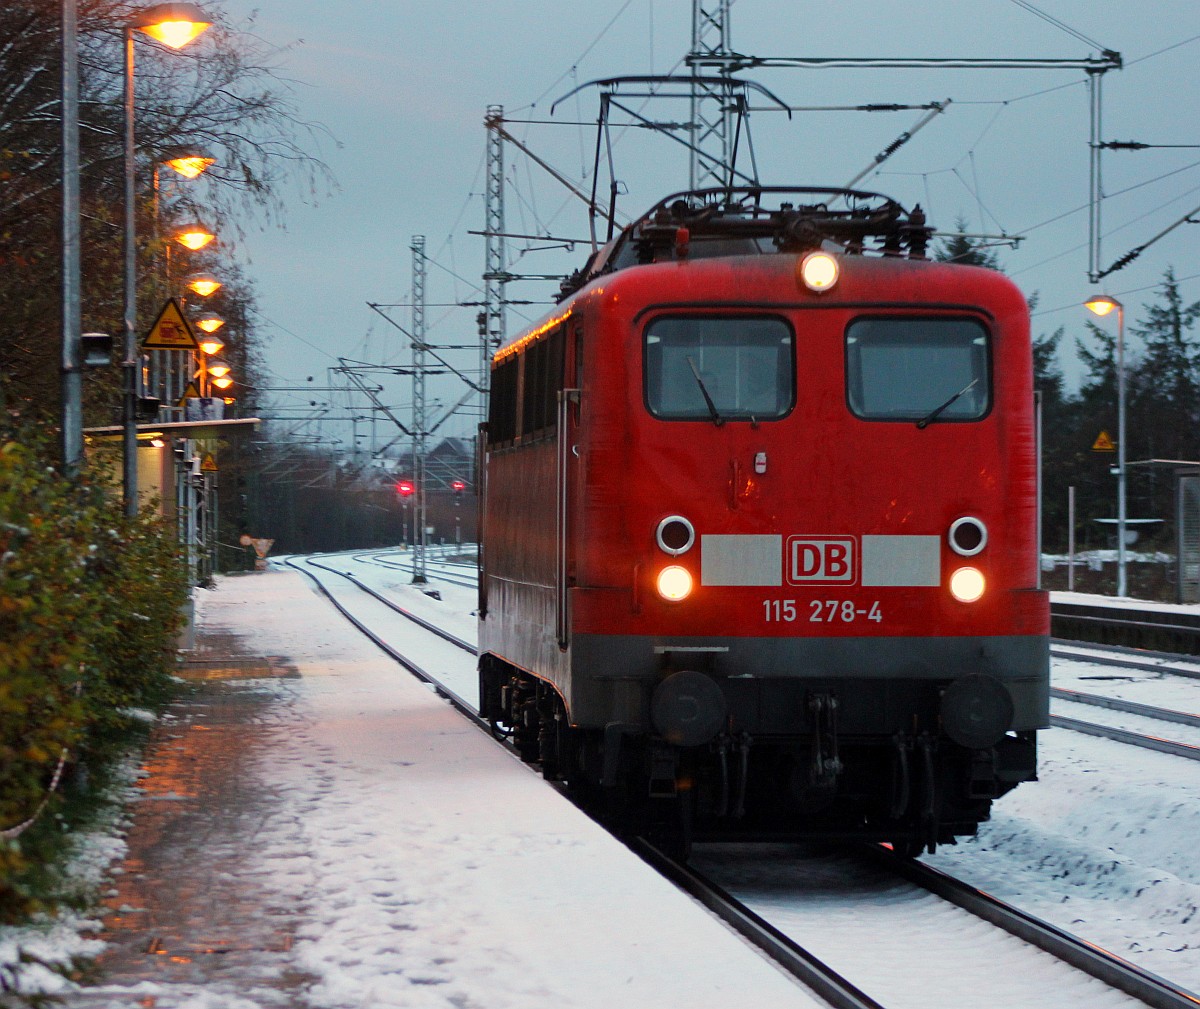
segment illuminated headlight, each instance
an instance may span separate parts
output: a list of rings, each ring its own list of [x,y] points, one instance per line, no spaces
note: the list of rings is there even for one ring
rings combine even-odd
[[[954,571],[951,576],[949,584],[950,592],[956,600],[965,603],[974,602],[981,598],[984,593],[986,585],[982,572],[972,567],[963,567]]]
[[[693,587],[693,578],[688,570],[678,565],[670,565],[661,570],[658,575],[656,583],[657,591],[663,599],[672,602],[681,601],[691,594]]]
[[[837,259],[829,253],[818,251],[807,254],[802,260],[800,266],[800,276],[806,287],[815,292],[820,293],[829,290],[836,284],[839,277],[840,269]]]

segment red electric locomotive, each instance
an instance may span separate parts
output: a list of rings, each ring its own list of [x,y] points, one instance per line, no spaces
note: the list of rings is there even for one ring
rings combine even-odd
[[[874,838],[913,852],[974,832],[995,798],[1036,774],[1036,730],[1048,726],[1048,597],[1037,586],[1035,426],[1027,304],[1015,286],[993,270],[929,261],[925,218],[882,196],[857,191],[765,188],[689,192],[664,200],[598,252],[566,286],[558,310],[495,353],[483,453],[479,630],[481,712],[514,738],[526,758],[638,823],[678,819],[700,838]]]

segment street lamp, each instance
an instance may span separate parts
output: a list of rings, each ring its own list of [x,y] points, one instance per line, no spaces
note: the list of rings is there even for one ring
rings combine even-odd
[[[208,334],[213,334],[225,324],[225,320],[218,314],[214,312],[204,312],[197,315],[193,320],[196,326],[204,332]]]
[[[137,437],[136,430],[138,389],[136,223],[135,206],[134,31],[140,31],[172,48],[181,48],[212,25],[195,4],[165,2],[138,12],[126,23],[124,31],[124,176],[125,217],[124,224],[124,287],[123,434],[123,491],[126,516],[136,516],[138,508],[137,477]]]
[[[1085,307],[1098,316],[1103,317],[1116,310],[1118,322],[1117,349],[1117,401],[1118,415],[1117,460],[1118,494],[1118,547],[1117,596],[1124,597],[1127,593],[1126,542],[1126,410],[1125,406],[1126,384],[1124,357],[1124,306],[1114,298],[1104,294],[1094,296],[1084,303]]]
[[[191,146],[176,146],[164,151],[159,162],[166,165],[187,179],[195,179],[216,163],[216,159],[207,149]]]
[[[207,398],[210,391],[209,375],[214,374],[209,368],[208,359],[221,351],[225,345],[222,340],[206,330],[206,334],[198,342],[201,355],[200,367],[195,377],[199,378],[199,391],[201,396]]]
[[[203,248],[213,241],[215,235],[209,228],[199,223],[191,223],[177,227],[172,237],[175,241],[192,251],[197,251]]]
[[[210,273],[198,273],[185,278],[185,284],[192,291],[202,297],[208,297],[223,285],[221,281]]]

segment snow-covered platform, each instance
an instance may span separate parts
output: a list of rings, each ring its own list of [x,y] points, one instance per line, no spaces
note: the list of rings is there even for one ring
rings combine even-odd
[[[138,899],[143,906],[117,905],[100,938],[124,938],[101,963],[108,974],[66,1001],[74,1006],[178,1006],[237,1009],[253,1006],[553,1007],[784,1007],[822,1004],[656,874],[424,685],[399,668],[353,629],[296,572],[273,571],[221,580],[197,602],[199,642],[233,654],[207,665],[213,677],[157,736],[113,901]],[[276,675],[238,679],[267,655]]]

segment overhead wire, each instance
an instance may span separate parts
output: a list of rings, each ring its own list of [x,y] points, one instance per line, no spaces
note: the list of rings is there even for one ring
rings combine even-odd
[[[519,107],[513,111],[521,111],[534,108],[560,85],[562,81],[570,76],[577,68],[579,63],[583,61],[616,23],[633,2],[633,0],[625,0],[621,7],[588,45],[575,59],[567,71],[554,80],[533,102],[526,106]]]
[[[1121,298],[1159,288],[1162,282],[1158,280],[1154,283],[1115,291],[1113,296]],[[1030,313],[1032,318],[1053,314],[1079,307],[1079,302],[1072,302],[1055,308],[1043,309]],[[1175,278],[1177,283],[1182,283],[1200,278],[1200,272]]]
[[[1107,48],[1066,23],[1035,6],[1027,0],[1012,0],[1013,3],[1088,45],[1105,52]]]

